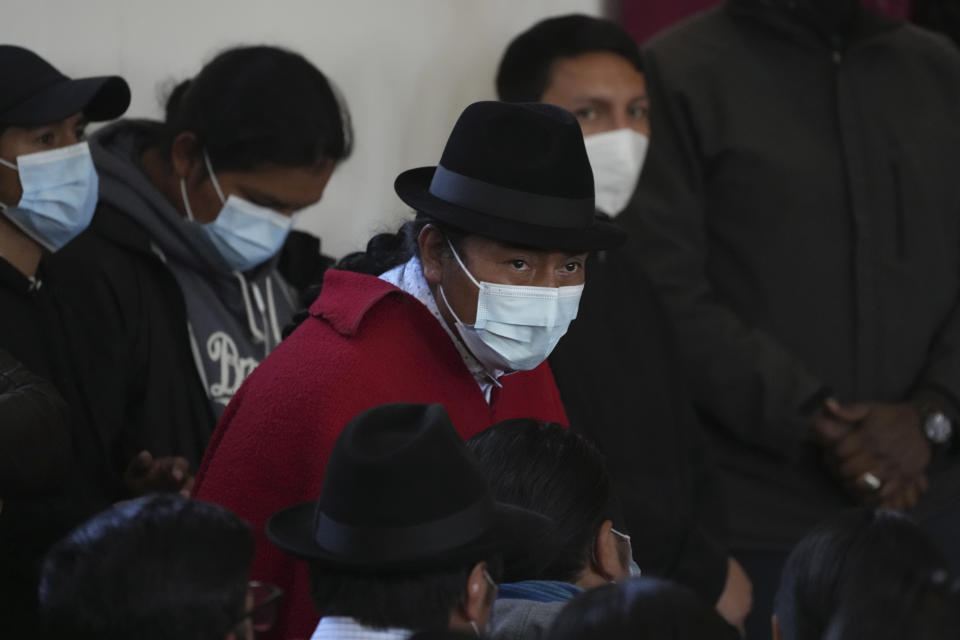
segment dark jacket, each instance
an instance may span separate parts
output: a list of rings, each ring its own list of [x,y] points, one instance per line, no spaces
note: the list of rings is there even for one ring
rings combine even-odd
[[[96,312],[108,322],[101,330],[116,338],[108,353],[113,366],[99,370],[100,386],[111,387],[123,403],[126,423],[138,433],[139,450],[148,449],[155,457],[184,456],[190,461],[192,470],[196,469],[214,427],[215,419],[195,365],[187,326],[185,304],[178,284],[161,259],[151,249],[151,240],[145,229],[124,213],[101,202],[90,228],[54,256],[53,263],[72,276],[69,291],[71,305],[78,306],[95,290],[105,291],[96,298],[105,301],[107,308]],[[77,311],[81,318],[90,313],[90,309]]]
[[[641,246],[636,255],[651,275],[673,320],[694,401],[707,420],[725,472],[733,547],[785,550],[812,524],[849,503],[807,439],[812,411],[828,391],[846,400],[898,402],[926,395],[960,416],[960,184],[955,175],[960,159],[960,53],[944,37],[858,11],[855,23],[845,34],[821,32],[790,14],[790,2],[733,0],[664,34],[645,51],[647,82],[652,101],[652,144],[634,203],[621,219]],[[952,508],[960,485],[955,457],[949,456],[932,472],[931,489],[919,507],[920,517]]]
[[[100,402],[111,390],[98,388],[95,372],[108,365],[103,346],[109,335],[90,332],[86,323],[76,319],[57,294],[62,274],[42,260],[37,280],[31,281],[6,261],[0,258],[0,348],[37,375],[51,382],[67,403],[72,444],[64,457],[61,444],[50,440],[54,451],[31,451],[22,440],[14,451],[7,448],[8,442],[1,444],[2,456],[36,474],[59,462],[62,482],[38,495],[0,496],[5,501],[0,516],[0,610],[0,637],[27,637],[36,633],[36,588],[39,563],[49,546],[93,513],[123,496],[121,473],[124,467],[122,423],[112,409],[116,402]],[[10,435],[9,415],[2,417],[2,431]],[[94,308],[100,307],[96,297],[85,301]],[[61,412],[54,403],[47,408],[55,413]]]
[[[145,121],[117,121],[91,139],[91,149],[101,177],[100,199],[92,227],[52,257],[52,263],[74,276],[69,290],[78,310],[91,289],[104,291],[110,322],[102,330],[114,336],[113,352],[120,366],[103,372],[104,380],[124,401],[126,422],[138,432],[140,445],[156,456],[185,456],[196,471],[221,410],[245,377],[280,340],[280,329],[288,322],[296,305],[271,261],[243,275],[232,271],[195,224],[184,219],[141,169],[139,155],[154,138],[159,125]],[[307,283],[321,275],[326,263],[319,254],[319,243],[302,238],[306,234],[291,234],[291,251],[285,253],[283,264],[294,271],[294,280]]]
[[[724,586],[727,572],[727,554],[722,541],[725,534],[724,505],[718,472],[705,449],[705,442],[681,377],[671,328],[646,277],[628,259],[632,246],[592,255],[587,265],[587,282],[576,319],[549,358],[572,427],[592,440],[605,455],[633,542],[634,557],[644,574],[666,577],[690,586],[708,603],[716,602]]]
[[[42,494],[56,488],[65,473],[71,457],[71,436],[69,426],[69,415],[66,405],[53,385],[33,374],[6,352],[0,348],[0,500],[8,500],[12,497]]]

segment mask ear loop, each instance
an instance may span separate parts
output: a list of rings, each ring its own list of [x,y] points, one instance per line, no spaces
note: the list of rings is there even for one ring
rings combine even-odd
[[[180,190],[182,199],[187,217],[190,222],[195,222],[194,218],[187,194],[185,182],[185,178],[180,178]]]
[[[219,198],[222,204],[226,204],[226,200],[217,179],[207,152],[205,149],[202,155],[212,183]]]
[[[438,289],[441,297],[445,305],[450,312],[457,324],[463,325],[462,321],[459,318],[448,301],[443,290],[442,285],[438,285]]]
[[[455,249],[449,239],[445,237],[444,239],[458,264],[463,271],[477,288],[483,290],[481,284],[474,277],[466,267]]]

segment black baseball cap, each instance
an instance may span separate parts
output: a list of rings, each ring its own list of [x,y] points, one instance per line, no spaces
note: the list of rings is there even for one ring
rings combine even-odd
[[[12,45],[0,45],[0,125],[35,126],[58,122],[81,110],[89,121],[102,121],[117,118],[125,112],[130,103],[130,89],[125,80],[118,76],[107,76],[76,79],[68,78],[41,57],[27,49]]]

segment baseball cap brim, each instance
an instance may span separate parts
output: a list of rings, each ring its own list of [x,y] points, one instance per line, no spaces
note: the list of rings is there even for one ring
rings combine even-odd
[[[51,84],[23,101],[0,114],[0,124],[20,126],[38,126],[58,122],[82,111],[89,121],[102,121],[115,119],[124,113],[130,104],[131,95],[129,87],[125,80],[118,76],[104,76],[71,80],[67,79]]]

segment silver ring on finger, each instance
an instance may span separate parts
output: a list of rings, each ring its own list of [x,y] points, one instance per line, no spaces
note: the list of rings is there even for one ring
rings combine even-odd
[[[864,472],[860,477],[860,479],[864,485],[866,485],[870,490],[874,491],[878,491],[882,486],[882,482],[879,477],[874,474],[870,472]]]

